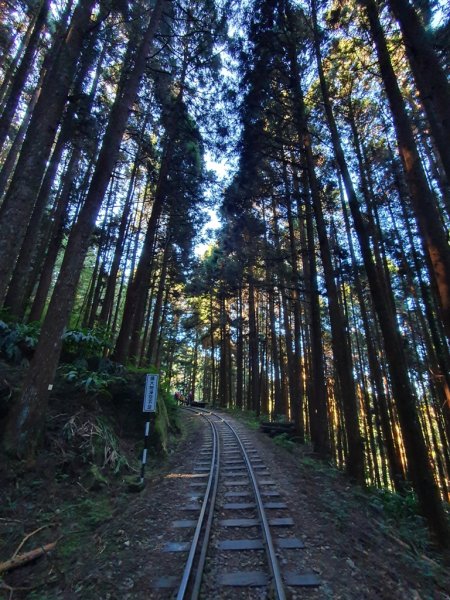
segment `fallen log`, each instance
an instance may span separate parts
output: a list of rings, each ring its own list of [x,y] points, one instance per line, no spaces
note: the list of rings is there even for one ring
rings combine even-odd
[[[22,566],[46,554],[55,548],[57,541],[39,547],[25,553],[19,554],[4,562],[0,563],[0,574],[5,572]]]
[[[262,422],[260,425],[260,431],[267,433],[271,437],[285,433],[289,435],[295,435],[295,424],[291,422],[286,423],[268,422]]]

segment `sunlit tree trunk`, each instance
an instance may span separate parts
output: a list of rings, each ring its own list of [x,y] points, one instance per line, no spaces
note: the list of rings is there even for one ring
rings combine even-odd
[[[322,329],[317,278],[316,246],[315,241],[313,219],[313,211],[309,191],[307,176],[303,175],[303,181],[305,205],[303,210],[300,201],[300,192],[297,181],[298,175],[295,179],[297,190],[297,212],[301,216],[300,225],[300,233],[303,240],[303,244],[307,250],[303,255],[303,270],[309,303],[311,370],[311,382],[308,399],[311,438],[315,452],[324,458],[330,455],[330,442],[327,418],[327,393],[325,379],[325,372]]]
[[[423,513],[431,529],[442,546],[448,546],[450,538],[450,533],[430,464],[427,449],[418,418],[415,399],[408,376],[408,371],[404,348],[390,300],[381,276],[374,264],[367,231],[344,154],[329,97],[328,87],[323,75],[320,80],[325,110],[335,155],[344,183],[345,189],[367,274],[373,300],[383,337],[384,347],[403,436],[408,462],[409,473]]]
[[[435,199],[428,186],[404,103],[395,74],[393,70],[385,38],[379,19],[377,7],[373,0],[360,0],[365,7],[370,25],[371,34],[375,44],[381,73],[392,114],[397,137],[399,150],[406,176],[410,196],[419,230],[427,251],[428,264],[430,276],[434,282],[437,295],[439,300],[442,318],[447,336],[450,337],[450,250],[447,236],[442,224]]]
[[[238,291],[238,299],[237,297],[238,309],[237,337],[236,346],[236,404],[237,408],[242,409],[243,405],[243,327],[242,286],[239,284]]]
[[[302,142],[311,193],[311,197],[317,229],[319,244],[328,296],[332,334],[333,354],[337,370],[341,403],[344,411],[348,443],[347,472],[357,481],[363,484],[365,479],[364,470],[364,459],[363,444],[358,421],[358,403],[355,390],[351,350],[346,333],[345,319],[340,305],[336,283],[333,275],[334,271],[320,194],[319,184],[316,176],[311,144],[311,137],[307,128],[304,101],[302,96],[299,71],[294,44],[289,41],[290,70],[293,84],[292,92],[296,108],[294,116],[299,138]],[[287,17],[291,16],[288,5]]]
[[[259,344],[257,323],[255,303],[255,287],[253,267],[250,267],[248,274],[248,308],[249,330],[248,364],[249,366],[249,407],[259,414],[260,405],[259,388]]]
[[[423,26],[417,13],[407,0],[389,0],[389,4],[401,28],[405,44],[405,48],[426,113],[446,174],[448,183],[450,183],[450,149],[449,145],[450,133],[450,89],[447,78],[442,68],[426,30]]]

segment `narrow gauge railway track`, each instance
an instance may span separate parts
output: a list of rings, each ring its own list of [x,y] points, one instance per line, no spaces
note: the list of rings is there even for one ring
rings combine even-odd
[[[180,520],[173,523],[175,529],[194,531],[189,541],[171,542],[166,545],[166,551],[187,553],[182,576],[163,577],[155,587],[174,588],[174,594],[170,596],[178,600],[204,598],[272,598],[283,600],[290,596],[285,592],[285,586],[298,586],[317,587],[320,583],[314,574],[281,573],[277,554],[285,549],[289,552],[303,547],[302,542],[296,538],[271,536],[273,530],[287,530],[293,523],[289,517],[268,518],[267,511],[278,513],[287,508],[284,503],[273,500],[280,496],[273,481],[267,479],[269,474],[244,434],[238,432],[236,428],[221,415],[199,408],[186,408],[205,419],[209,426],[208,438],[200,455],[190,498],[199,501],[183,508],[198,513],[198,520]],[[240,570],[247,564],[251,565],[251,570]],[[240,518],[225,518],[221,516],[236,516]]]

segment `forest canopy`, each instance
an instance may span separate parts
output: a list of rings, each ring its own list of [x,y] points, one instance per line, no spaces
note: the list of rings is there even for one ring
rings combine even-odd
[[[445,508],[450,498],[450,247],[450,151],[449,24],[444,2],[437,0],[137,0],[19,0],[0,0],[0,304],[0,349],[3,359],[23,366],[23,384],[1,425],[3,447],[11,456],[22,457],[38,454],[45,431],[50,391],[68,340],[83,340],[111,363],[158,370],[166,386],[211,404],[251,411],[274,421],[292,421],[298,443],[308,443],[319,456],[345,470],[355,482],[403,493],[412,490],[433,533],[443,546],[450,540]],[[219,216],[220,227],[213,233],[205,227],[211,209]],[[200,257],[194,250],[208,241],[207,250]]]

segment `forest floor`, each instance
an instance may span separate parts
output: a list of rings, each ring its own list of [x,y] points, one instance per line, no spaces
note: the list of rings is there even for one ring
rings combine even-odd
[[[151,585],[156,576],[170,574],[171,561],[183,561],[183,555],[162,553],[161,548],[173,535],[172,519],[187,518],[180,512],[186,497],[186,477],[191,473],[202,443],[204,430],[201,420],[183,412],[181,434],[172,438],[165,459],[152,459],[147,472],[147,484],[143,491],[132,494],[120,474],[105,477],[91,470],[87,478],[82,463],[55,441],[59,414],[52,415],[55,426],[39,459],[33,465],[21,465],[20,471],[5,464],[0,471],[0,562],[27,551],[56,541],[56,547],[37,560],[5,573],[0,581],[0,600],[72,600],[140,600],[172,598],[170,591],[155,591]],[[444,561],[429,543],[419,518],[383,501],[383,496],[352,486],[341,472],[316,460],[307,448],[297,446],[285,440],[279,444],[247,423],[249,438],[271,473],[295,523],[293,534],[304,541],[305,549],[297,551],[300,568],[317,574],[322,582],[320,588],[289,591],[291,599],[449,600],[450,596],[450,577]],[[137,440],[124,441],[120,450],[132,459]]]

